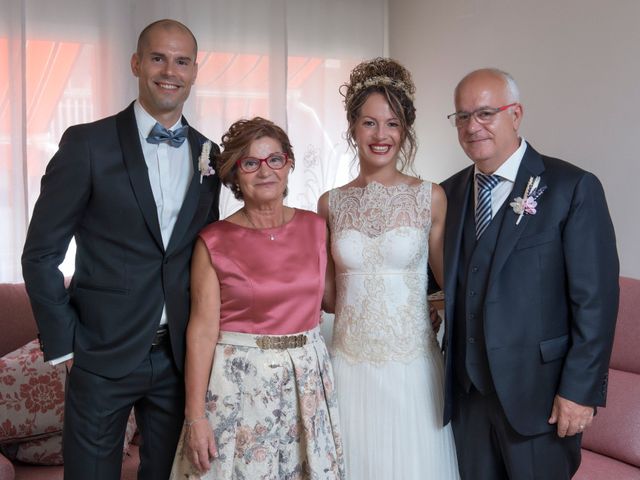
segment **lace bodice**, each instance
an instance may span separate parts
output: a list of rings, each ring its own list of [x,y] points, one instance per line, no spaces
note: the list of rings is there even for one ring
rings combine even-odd
[[[331,249],[336,268],[336,313],[333,338],[333,354],[343,356],[353,362],[381,363],[391,360],[408,362],[437,345],[428,317],[427,288],[428,237],[431,224],[431,183],[424,182],[416,186],[402,185],[386,187],[378,183],[371,183],[363,188],[354,187],[332,190],[329,195],[329,220],[331,235]]]

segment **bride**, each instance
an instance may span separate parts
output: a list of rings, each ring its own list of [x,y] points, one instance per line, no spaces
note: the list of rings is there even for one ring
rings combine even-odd
[[[335,266],[335,286],[328,275],[324,303],[326,311],[335,311],[332,355],[343,435],[347,475],[350,480],[386,480],[459,479],[451,426],[442,427],[443,391],[443,358],[429,319],[427,299],[427,262],[442,285],[443,241],[446,198],[441,186],[403,173],[412,167],[416,146],[414,129],[415,111],[413,100],[415,87],[409,72],[393,59],[378,58],[359,64],[351,73],[349,82],[342,87],[349,128],[347,136],[359,159],[359,175],[349,184],[325,193],[319,200],[318,211],[327,221],[330,233],[330,250]]]

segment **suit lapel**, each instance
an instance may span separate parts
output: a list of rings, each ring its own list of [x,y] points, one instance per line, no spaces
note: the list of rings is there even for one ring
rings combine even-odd
[[[452,272],[457,272],[464,222],[471,192],[473,169],[472,166],[461,177],[459,182],[452,187],[448,194],[449,204],[447,209],[448,213],[445,225],[445,256],[444,263],[446,272],[451,273],[447,276],[446,285],[448,292],[455,283],[456,274]]]
[[[188,138],[190,149],[193,168],[193,174],[191,180],[178,216],[166,251],[169,253],[176,248],[180,240],[184,235],[194,216],[200,195],[200,175],[198,162],[202,145],[197,135],[193,129],[189,127],[188,134]],[[187,121],[183,118],[183,125],[188,125]]]
[[[453,184],[447,192],[448,203],[445,227],[445,250],[444,259],[445,281],[444,290],[446,292],[445,303],[446,332],[452,331],[450,325],[453,319],[455,295],[464,223],[472,189],[473,166],[471,166],[460,177],[459,181]]]
[[[149,180],[147,168],[140,143],[138,129],[132,104],[116,116],[116,126],[123,158],[134,193],[146,223],[155,241],[160,249],[164,251],[158,218],[156,205]]]
[[[516,178],[512,192],[506,201],[507,203],[496,245],[492,264],[488,281],[488,292],[514,248],[525,229],[529,220],[529,215],[524,215],[517,226],[516,223],[518,216],[514,213],[509,205],[514,198],[523,196],[525,189],[530,178],[541,175],[544,170],[544,165],[540,156],[529,144],[517,173]]]

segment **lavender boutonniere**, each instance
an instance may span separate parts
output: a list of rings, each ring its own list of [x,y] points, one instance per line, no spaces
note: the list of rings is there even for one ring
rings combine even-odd
[[[198,166],[200,174],[200,182],[202,185],[203,177],[212,175],[216,172],[210,164],[210,154],[212,146],[212,141],[207,141],[202,145],[202,149],[199,158],[198,162]]]
[[[513,210],[518,216],[516,223],[517,226],[524,215],[535,215],[537,212],[537,200],[542,194],[546,190],[546,186],[539,187],[540,180],[540,176],[530,177],[524,192],[523,197],[516,197],[510,204]]]

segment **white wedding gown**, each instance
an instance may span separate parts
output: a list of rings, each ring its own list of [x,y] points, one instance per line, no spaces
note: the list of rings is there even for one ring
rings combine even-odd
[[[400,185],[389,188],[374,182],[363,188],[333,189],[329,195],[329,222],[331,234],[331,249],[336,267],[337,288],[336,311],[333,335],[332,355],[345,452],[348,480],[446,480],[459,478],[453,437],[450,425],[442,427],[443,401],[443,358],[429,320],[427,297],[428,240],[431,221],[431,183],[424,182],[416,186]]]

